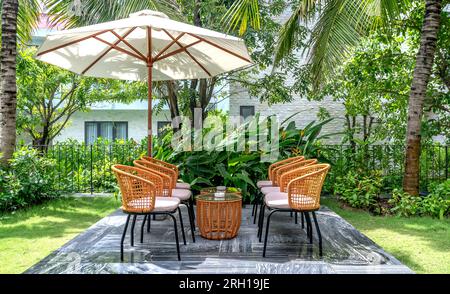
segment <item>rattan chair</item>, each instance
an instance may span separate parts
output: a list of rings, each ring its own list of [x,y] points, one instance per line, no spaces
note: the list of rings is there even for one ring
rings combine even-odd
[[[163,181],[163,187],[162,191],[161,196],[179,198],[180,202],[187,207],[188,214],[190,223],[191,233],[193,242],[195,243],[195,222],[193,205],[192,194],[191,190],[185,189],[177,189],[175,183],[176,175],[174,174],[174,170],[154,163],[150,161],[144,160],[134,160],[134,165],[140,168],[145,169],[160,176]],[[149,232],[149,224],[151,220],[148,218],[148,225],[147,229]],[[181,212],[180,214],[180,220],[182,217]],[[184,237],[184,230],[183,235]]]
[[[161,214],[170,216],[173,221],[178,260],[181,260],[178,235],[177,221],[174,215],[177,211],[180,213],[179,205],[180,200],[173,197],[158,197],[157,195],[161,193],[162,185],[162,179],[157,175],[149,172],[140,168],[123,165],[113,165],[112,170],[116,176],[122,197],[122,211],[128,215],[121,239],[120,248],[120,257],[122,262],[124,259],[124,241],[130,220],[130,217],[133,216],[131,227],[130,236],[131,246],[134,246],[134,229],[137,216],[144,215],[144,220],[152,215],[156,215]],[[141,228],[141,243],[143,240],[144,221]],[[182,221],[180,218],[181,229],[184,231]]]
[[[262,180],[257,182],[257,187],[260,189],[264,187],[274,186],[274,172],[280,167],[287,164],[304,160],[304,156],[297,156],[293,157],[290,157],[276,162],[271,164],[268,169],[268,174],[269,180]],[[258,204],[262,203],[262,198],[263,194],[259,193],[259,190],[258,193],[253,200],[252,215],[254,218],[253,223],[256,223],[256,221],[258,210]]]
[[[316,165],[307,166],[291,172],[282,176],[281,181],[282,184],[287,183],[286,192],[274,192],[267,195],[264,200],[266,206],[270,211],[267,220],[263,251],[263,257],[265,257],[271,216],[276,212],[301,212],[305,213],[305,217],[308,224],[307,229],[307,235],[311,244],[312,242],[312,226],[309,212],[313,213],[312,214],[319,240],[319,247],[320,255],[322,255],[322,239],[320,229],[317,220],[315,212],[320,209],[320,197],[323,184],[327,174],[330,168],[330,164],[314,164]],[[298,176],[292,179],[293,176]]]
[[[145,160],[149,161],[156,164],[160,165],[173,170],[176,172],[176,176],[177,182],[176,180],[175,188],[180,189],[189,189],[191,188],[190,184],[182,182],[178,182],[179,174],[179,170],[177,166],[161,160],[159,160],[149,156],[142,156],[142,159]]]
[[[257,182],[257,187],[260,188],[267,186],[272,186],[273,184],[272,176],[272,172],[275,168],[292,162],[293,161],[299,160],[303,160],[305,158],[302,156],[298,156],[294,157],[290,157],[276,162],[271,164],[268,169],[268,180],[261,180]]]
[[[295,161],[276,168],[273,172],[273,179],[277,186],[264,187],[260,189],[263,199],[268,193],[279,192],[286,192],[287,182],[283,181],[282,183],[282,176],[284,176],[283,179],[287,179],[290,175],[295,177],[295,173],[291,172],[306,166],[309,166],[317,163],[317,159],[309,159],[307,160]],[[264,201],[260,201],[260,213],[258,223],[258,235],[261,243],[262,227],[263,223],[264,205]],[[304,215],[305,214],[301,213],[301,223],[303,229],[304,227]],[[298,214],[299,213],[295,212],[295,223],[298,224]]]

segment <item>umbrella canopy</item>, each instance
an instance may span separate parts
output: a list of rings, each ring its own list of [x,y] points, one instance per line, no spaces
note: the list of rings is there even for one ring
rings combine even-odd
[[[111,78],[125,80],[148,81],[149,92],[148,125],[149,146],[148,151],[151,156],[151,136],[152,132],[151,117],[152,81],[209,78],[219,74],[245,67],[253,64],[243,40],[232,36],[169,19],[165,14],[149,10],[145,10],[130,15],[129,18],[78,28],[61,31],[49,34],[36,53],[37,59],[66,69],[81,75],[103,78]]]

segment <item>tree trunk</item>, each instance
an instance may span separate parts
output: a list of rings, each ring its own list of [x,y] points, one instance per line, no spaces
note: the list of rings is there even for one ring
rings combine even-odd
[[[175,88],[175,82],[173,81],[167,81],[166,87],[167,85],[168,101],[169,107],[172,121],[177,117],[180,115],[178,104],[178,97]],[[173,132],[177,132],[181,126],[174,126],[172,125]]]
[[[437,36],[440,26],[441,0],[426,0],[426,8],[424,22],[422,28],[420,47],[416,59],[415,69],[409,97],[408,120],[406,138],[405,171],[403,181],[403,187],[404,191],[412,195],[419,195],[419,189],[420,164],[421,138],[421,123],[424,103],[426,96],[426,91],[432,69],[437,41]]]
[[[17,44],[17,24],[18,0],[3,0],[2,5],[2,19],[1,30],[2,30],[0,58],[1,73],[0,76],[0,119],[0,163],[7,164],[13,153],[15,148],[16,138],[16,106],[17,102],[16,97],[17,92],[16,83],[16,66]]]

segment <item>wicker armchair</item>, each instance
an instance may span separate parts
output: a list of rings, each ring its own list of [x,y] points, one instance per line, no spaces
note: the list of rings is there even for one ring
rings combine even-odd
[[[175,188],[180,189],[189,189],[191,188],[189,184],[187,183],[177,182],[177,181],[179,177],[179,170],[177,166],[161,160],[156,159],[152,157],[146,156],[142,156],[142,159],[162,166],[170,169],[174,170],[176,174]]]
[[[318,236],[320,255],[322,255],[322,240],[320,230],[315,213],[320,207],[320,196],[324,181],[330,168],[330,164],[316,164],[300,168],[282,176],[282,183],[288,182],[284,193],[283,191],[270,193],[265,196],[264,205],[271,211],[267,218],[265,237],[264,242],[263,257],[265,257],[271,216],[276,212],[301,212],[305,214],[307,225],[307,233],[310,243],[312,243],[312,226],[309,211],[312,214]],[[262,220],[264,217],[264,207],[262,210]],[[262,230],[262,223],[260,229]]]
[[[262,180],[257,182],[257,187],[260,189],[267,187],[276,186],[274,183],[274,173],[278,168],[291,163],[300,161],[304,160],[304,156],[295,156],[297,157],[292,157],[281,160],[274,163],[273,163],[269,166],[268,173],[269,180]],[[254,217],[253,223],[256,223],[256,221],[258,210],[258,204],[261,203],[262,195],[261,193],[258,193],[254,199],[253,203],[252,214]]]
[[[157,195],[168,197],[174,197],[179,199],[181,203],[187,207],[191,231],[192,239],[195,244],[195,222],[192,195],[191,191],[187,189],[180,189],[174,188],[173,174],[173,170],[170,169],[146,160],[136,160],[132,163],[137,167],[144,169],[161,177],[162,179],[162,193]],[[148,218],[148,224],[147,231],[149,231],[149,225],[151,220]],[[183,230],[183,240],[185,240],[185,235]],[[181,210],[180,212],[180,220],[182,220]]]
[[[169,215],[173,220],[178,259],[181,261],[180,254],[177,223],[174,215],[179,208],[179,199],[171,197],[159,197],[158,194],[161,193],[162,185],[162,179],[158,176],[140,168],[122,165],[113,165],[112,169],[116,177],[122,196],[122,211],[128,215],[123,232],[120,245],[121,261],[124,259],[123,247],[124,241],[130,220],[130,217],[133,216],[131,227],[130,236],[131,246],[134,246],[134,229],[136,222],[137,216],[144,215],[144,220],[141,229],[141,244],[143,241],[143,234],[145,219],[150,219],[150,215],[155,215],[160,214]],[[181,229],[184,230],[181,220]]]
[[[268,176],[269,180],[262,180],[257,182],[257,187],[260,188],[267,186],[273,186],[273,172],[276,168],[293,162],[299,160],[303,160],[305,156],[295,156],[297,157],[292,157],[281,160],[271,164],[268,169]]]
[[[284,165],[274,170],[273,176],[274,182],[278,185],[276,186],[264,187],[259,190],[264,196],[270,193],[277,192],[286,192],[287,184],[289,180],[299,176],[297,171],[303,167],[312,165],[317,163],[317,159],[310,159],[306,160],[296,161]],[[264,210],[264,201],[261,201],[260,206],[260,210],[258,222],[258,234],[260,242],[261,242],[263,220]],[[305,214],[301,213],[301,223],[303,229],[304,227],[304,215]],[[298,214],[299,213],[295,212],[295,223],[298,224]]]

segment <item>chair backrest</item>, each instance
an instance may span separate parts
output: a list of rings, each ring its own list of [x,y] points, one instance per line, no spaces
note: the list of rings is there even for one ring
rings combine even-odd
[[[273,182],[275,186],[276,185],[281,186],[280,179],[281,181],[281,176],[286,173],[297,169],[306,166],[311,165],[317,163],[317,159],[310,159],[306,160],[298,160],[288,164],[282,166],[278,168],[274,171],[274,178]]]
[[[175,171],[176,172],[177,180],[179,176],[179,170],[177,166],[161,160],[159,160],[149,156],[142,156],[142,158],[140,159],[146,160],[152,162],[156,164],[158,164],[167,168],[169,168]]]
[[[290,207],[297,210],[316,210],[320,208],[320,197],[324,181],[330,168],[330,164],[315,164],[302,168],[301,171],[302,175],[290,181],[287,186],[288,198]]]
[[[122,197],[122,207],[125,212],[144,213],[151,212],[155,206],[155,198],[157,194],[157,185],[161,185],[161,182],[158,183],[158,178],[147,171],[139,168],[123,165],[113,165],[112,169],[117,179]]]
[[[280,188],[280,191],[285,192],[287,192],[287,186],[289,182],[293,179],[297,178],[305,174],[303,170],[303,168],[316,164],[317,164],[317,159],[308,159],[285,167],[282,171],[281,169],[277,175],[278,182],[277,180],[277,182]]]
[[[146,162],[148,166],[151,166],[152,170],[168,175],[171,177],[172,185],[173,188],[175,188],[176,183],[178,179],[178,173],[174,170],[171,168],[166,167],[162,165],[149,160],[143,158],[151,158],[147,156],[143,156],[141,160]]]
[[[273,163],[269,166],[268,173],[269,180],[273,181],[273,173],[274,169],[280,166],[293,162],[293,161],[302,160],[304,159],[304,156],[297,156],[295,157],[290,157]]]
[[[171,197],[172,195],[172,189],[174,188],[172,171],[164,167],[145,160],[134,160],[133,163],[136,167],[146,170],[154,174],[159,176],[162,180],[162,190],[161,194],[157,195],[160,196]]]

